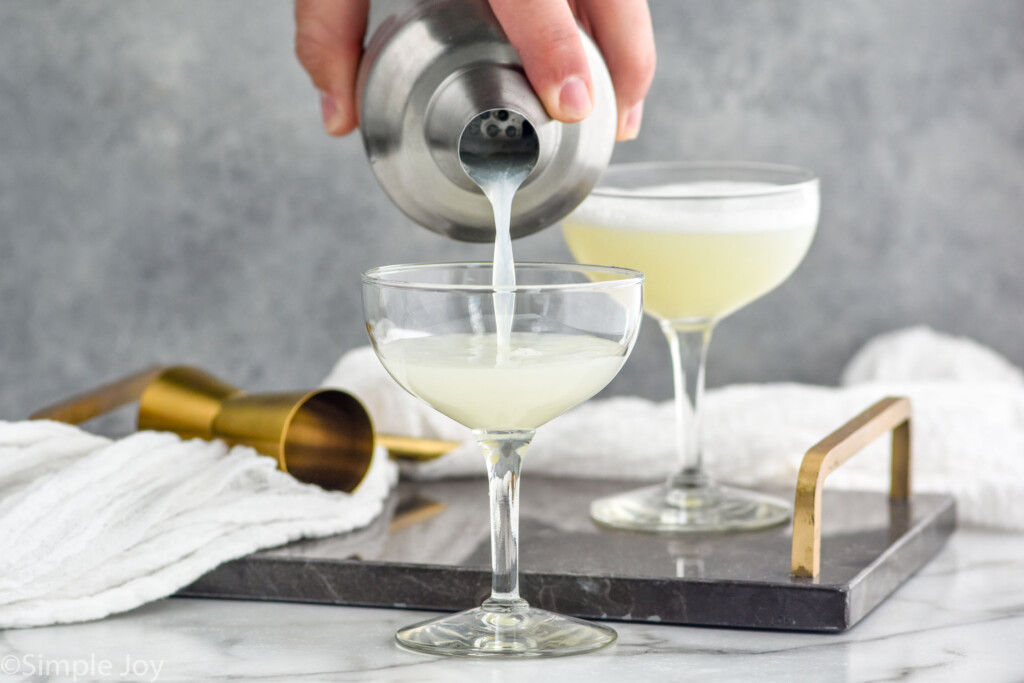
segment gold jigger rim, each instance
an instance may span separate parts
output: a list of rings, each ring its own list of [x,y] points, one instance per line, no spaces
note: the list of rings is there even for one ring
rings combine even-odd
[[[359,399],[350,393],[339,389],[329,388],[318,388],[306,392],[292,406],[284,420],[278,445],[276,457],[280,470],[288,473],[286,447],[291,424],[297,414],[311,400],[321,395],[330,394],[336,395],[353,400],[361,406],[369,425],[370,447],[369,459],[371,464],[377,441],[371,415]],[[365,474],[353,491],[357,490],[365,480]]]

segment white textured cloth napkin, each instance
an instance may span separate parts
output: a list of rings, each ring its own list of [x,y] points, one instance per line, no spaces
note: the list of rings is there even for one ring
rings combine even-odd
[[[1024,531],[1024,373],[991,350],[972,341],[917,327],[882,335],[868,343],[848,364],[840,387],[787,384],[735,385],[706,392],[704,438],[707,469],[712,476],[741,486],[792,488],[805,450],[881,397],[897,395],[911,398],[913,409],[913,490],[950,492],[957,498],[960,522]],[[651,479],[667,475],[674,467],[674,410],[670,401],[660,403],[638,398],[612,398],[588,402],[540,428],[527,456],[527,473],[615,478]],[[410,468],[407,474],[425,479],[484,474],[484,466],[469,431],[408,395],[386,374],[368,346],[351,351],[339,361],[324,385],[350,390],[365,403],[380,431],[464,441],[462,448],[431,463]],[[888,440],[880,439],[865,452],[852,459],[827,480],[827,487],[884,490],[889,484]]]
[[[352,495],[304,484],[276,469],[276,461],[243,447],[227,448],[222,442],[184,441],[170,433],[142,432],[114,442],[71,426],[47,421],[0,422],[0,628],[23,627],[98,619],[169,595],[225,561],[303,537],[324,536],[365,526],[382,511],[384,501],[396,479],[396,468],[379,449],[365,479]]]

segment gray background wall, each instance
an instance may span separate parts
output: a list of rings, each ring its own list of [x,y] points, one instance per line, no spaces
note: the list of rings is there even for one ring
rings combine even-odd
[[[0,418],[19,418],[46,402],[153,361],[196,363],[248,388],[295,388],[316,383],[344,350],[365,343],[358,293],[360,271],[376,264],[433,259],[488,258],[486,247],[454,243],[410,224],[388,201],[368,171],[358,138],[331,140],[321,132],[316,94],[293,57],[291,3],[283,0],[238,0],[135,3],[97,0],[0,4]],[[864,340],[882,331],[917,322],[976,338],[1024,365],[1024,3],[1015,0],[693,1],[652,0],[660,58],[640,140],[618,147],[616,160],[725,158],[788,162],[816,169],[823,177],[823,211],[818,236],[802,268],[780,289],[721,324],[711,355],[710,383],[776,380],[835,383],[843,364]],[[668,397],[667,353],[654,325],[647,325],[633,357],[611,391]],[[516,243],[520,259],[570,259],[556,228]]]

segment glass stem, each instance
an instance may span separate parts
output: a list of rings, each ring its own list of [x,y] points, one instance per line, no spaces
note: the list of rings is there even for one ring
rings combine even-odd
[[[693,489],[707,486],[709,478],[703,473],[701,434],[701,406],[704,392],[706,355],[714,325],[714,321],[703,321],[691,324],[681,324],[662,321],[662,329],[669,343],[673,368],[676,423],[676,445],[679,469],[669,477],[668,486],[675,489]]]
[[[499,611],[525,610],[527,603],[519,597],[518,572],[518,531],[519,523],[518,494],[522,457],[534,435],[534,430],[522,431],[476,431],[477,440],[486,458],[489,479],[492,563],[492,592],[490,597],[483,605],[484,610]]]

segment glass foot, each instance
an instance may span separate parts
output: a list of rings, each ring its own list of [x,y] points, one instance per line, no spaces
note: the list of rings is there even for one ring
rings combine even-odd
[[[413,651],[436,655],[464,657],[552,657],[586,653],[609,645],[617,639],[616,631],[608,627],[530,607],[525,601],[512,605],[484,606],[405,627],[397,632],[396,639],[399,645]]]
[[[591,517],[598,523],[609,527],[648,532],[677,533],[697,533],[754,530],[785,523],[791,516],[791,506],[782,500],[747,491],[711,484],[692,488],[668,486],[664,484],[635,490],[596,500],[591,505]]]

